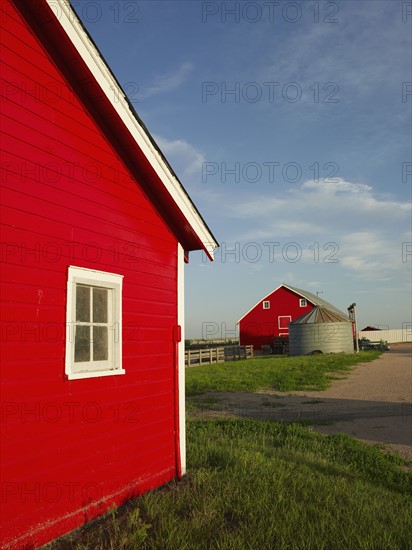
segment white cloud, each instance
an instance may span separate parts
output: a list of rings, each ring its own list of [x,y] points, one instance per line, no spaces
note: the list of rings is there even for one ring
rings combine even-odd
[[[286,228],[289,235],[299,234],[304,230],[309,230],[313,233],[323,233],[332,229],[340,229],[347,232],[353,229],[367,228],[371,225],[385,223],[407,221],[411,209],[409,203],[393,200],[387,197],[382,197],[376,194],[371,186],[349,182],[341,178],[336,178],[336,182],[323,182],[307,181],[300,186],[274,198],[266,195],[258,195],[248,196],[233,202],[228,208],[228,213],[235,218],[249,219],[259,224],[258,231],[279,231],[283,233]]]
[[[154,84],[141,94],[144,99],[162,93],[168,93],[180,87],[187,79],[189,75],[193,70],[194,67],[192,63],[186,62],[180,65],[176,70],[168,74],[161,75],[155,78]]]
[[[406,264],[402,262],[402,245],[410,223],[410,207],[409,203],[376,194],[371,186],[362,183],[350,182],[341,178],[329,183],[309,181],[275,199],[261,195],[248,196],[235,201],[228,207],[227,212],[234,220],[242,220],[242,231],[239,235],[239,240],[251,241],[267,239],[278,240],[285,238],[301,243],[302,249],[311,240],[321,243],[334,242],[340,248],[337,256],[342,267],[362,277],[368,277],[374,280],[387,280],[394,271],[405,268]],[[311,256],[307,253],[307,262]]]
[[[372,187],[364,184],[354,183],[348,182],[341,178],[336,178],[326,181],[316,180],[318,181],[312,180],[306,181],[302,186],[303,189],[313,189],[328,193],[333,194],[340,192],[348,192],[356,194],[362,193],[366,193],[372,191]]]
[[[199,177],[202,169],[202,165],[205,161],[205,155],[183,139],[169,140],[159,136],[154,136],[157,143],[162,151],[173,167],[173,168],[183,182],[188,179],[197,178]]]
[[[157,135],[156,140],[184,184],[188,183],[192,194],[202,211],[209,206],[224,205],[226,218],[229,222],[223,240],[231,238],[241,242],[281,241],[287,239],[301,243],[302,249],[307,248],[302,257],[303,262],[313,262],[313,251],[304,243],[318,241],[321,249],[327,243],[336,243],[339,251],[333,258],[338,258],[341,266],[361,278],[384,281],[389,280],[394,271],[406,267],[402,262],[402,241],[407,241],[409,237],[410,204],[375,192],[371,185],[348,181],[342,178],[324,181],[307,180],[299,187],[270,196],[256,193],[233,194],[229,202],[225,193],[201,182],[202,165],[205,161],[205,155],[184,139],[168,140]],[[331,249],[325,248],[322,253],[329,253]]]
[[[381,229],[376,228],[376,232],[355,232],[342,237],[342,247],[343,253],[340,261],[343,266],[348,268],[364,277],[371,277],[374,281],[377,279],[386,281],[389,277],[389,272],[393,270],[399,270],[402,263],[402,245],[401,240],[390,239],[386,237]]]
[[[323,181],[307,180],[299,187],[278,193],[275,197],[256,193],[235,194],[228,200],[224,192],[201,183],[201,173],[205,155],[184,139],[169,140],[157,135],[156,140],[184,184],[189,182],[191,194],[196,198],[202,211],[209,206],[224,205],[226,218],[229,223],[224,239],[229,240],[229,233],[238,242],[255,242],[290,240],[301,243],[302,249],[307,248],[302,257],[303,262],[313,262],[313,250],[304,243],[318,241],[321,249],[327,243],[336,243],[339,252],[332,257],[338,258],[341,266],[360,277],[383,281],[389,280],[393,271],[406,266],[402,262],[402,242],[410,239],[409,225],[410,215],[410,203],[393,199],[390,195],[377,194],[372,186],[339,178]],[[322,255],[332,251],[326,247]],[[319,283],[313,282],[314,287]]]
[[[216,207],[220,207],[226,199],[221,193],[202,183],[202,166],[206,159],[204,154],[184,139],[169,140],[158,135],[154,135],[153,137],[169,162],[182,184],[189,193],[192,199],[205,217],[209,220],[208,211],[209,206],[213,211]]]
[[[304,84],[318,82],[322,86],[328,82],[336,82],[340,88],[339,97],[345,96],[345,102],[354,101],[359,97],[370,93],[381,92],[383,87],[391,86],[393,82],[401,82],[409,71],[410,49],[410,34],[398,12],[390,7],[390,2],[384,3],[385,9],[380,9],[370,2],[341,2],[336,16],[340,23],[307,26],[304,33],[290,33],[276,48],[271,63],[266,62],[262,70],[262,79]]]

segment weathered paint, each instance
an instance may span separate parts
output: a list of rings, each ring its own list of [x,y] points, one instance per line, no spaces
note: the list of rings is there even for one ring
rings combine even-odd
[[[2,373],[2,458],[1,539],[4,546],[20,548],[41,545],[141,493],[164,483],[184,473],[184,410],[182,406],[182,344],[177,341],[178,327],[184,322],[182,300],[184,251],[199,248],[205,237],[212,249],[216,244],[195,212],[196,223],[190,224],[184,211],[191,208],[183,193],[177,200],[186,204],[181,209],[158,177],[157,173],[101,93],[91,74],[79,79],[82,60],[68,42],[64,47],[73,64],[67,67],[51,46],[55,38],[57,52],[64,37],[50,11],[42,26],[37,24],[46,2],[2,0],[1,130],[2,134]],[[70,265],[123,275],[123,366],[126,375],[70,380],[65,376],[65,326],[67,273]],[[36,11],[31,26],[26,18],[30,10]]]

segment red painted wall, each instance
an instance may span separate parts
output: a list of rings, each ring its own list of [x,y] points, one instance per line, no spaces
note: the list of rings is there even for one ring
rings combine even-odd
[[[309,301],[305,307],[300,307],[300,300],[302,297],[284,287],[280,287],[263,300],[262,300],[239,322],[240,345],[253,345],[256,350],[260,349],[262,345],[272,345],[273,338],[288,332],[288,315],[293,320],[299,317],[314,307]],[[263,301],[270,301],[270,309],[263,309]],[[279,320],[279,317],[285,318]]]
[[[139,187],[35,36],[12,6],[3,2],[1,108],[2,149],[1,274],[2,411],[1,517],[3,544],[14,542],[15,548],[42,544],[104,512],[112,503],[118,504],[176,477],[175,428],[175,363],[172,333],[177,321],[177,241]],[[123,274],[123,360],[126,375],[67,381],[64,373],[67,266],[72,265]]]

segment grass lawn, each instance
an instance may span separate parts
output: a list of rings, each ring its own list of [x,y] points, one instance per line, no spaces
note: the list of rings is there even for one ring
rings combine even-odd
[[[82,533],[65,537],[64,542],[51,543],[50,548],[105,549],[157,549],[161,550],[222,549],[297,549],[343,549],[411,549],[412,515],[411,474],[406,471],[406,462],[397,456],[384,454],[380,449],[362,443],[342,434],[326,437],[294,424],[239,419],[188,421],[188,474],[184,479],[144,495],[108,517],[90,525]]]
[[[204,393],[208,391],[235,391],[254,392],[259,389],[269,389],[281,391],[306,390],[323,390],[329,387],[332,379],[336,378],[331,372],[341,376],[349,372],[353,365],[363,362],[371,361],[377,358],[382,352],[372,350],[353,355],[335,354],[293,357],[273,356],[263,356],[252,359],[198,367],[186,368],[186,395],[191,396]]]
[[[49,545],[48,549],[173,550],[212,549],[245,550],[300,549],[330,550],[412,549],[412,463],[395,454],[387,453],[377,446],[370,446],[343,434],[325,436],[298,424],[248,419],[194,419],[189,416],[187,426],[187,448],[188,474],[180,481],[174,482],[144,495],[108,515]],[[255,391],[261,387],[283,391],[293,390],[326,389],[333,378],[345,376],[354,364],[375,359],[381,352],[368,351],[355,355],[332,355],[301,357],[263,357],[250,360],[186,369],[187,395],[195,395],[210,391]]]

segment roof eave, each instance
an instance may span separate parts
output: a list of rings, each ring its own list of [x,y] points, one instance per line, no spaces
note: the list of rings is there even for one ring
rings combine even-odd
[[[345,316],[344,312],[342,312],[332,304],[330,304],[324,300],[323,301],[327,306],[315,301],[303,291],[300,289],[296,289],[296,288],[283,283],[277,287],[269,293],[262,298],[239,319],[235,324],[239,324],[255,307],[259,305],[260,302],[264,301],[268,298],[275,292],[281,288],[285,288],[292,292],[296,295],[300,296],[305,299],[311,304],[315,307],[329,307],[334,310],[338,312],[342,315]],[[307,314],[305,312],[303,315]]]
[[[178,213],[181,218],[180,224],[186,227],[185,231],[180,231],[181,243],[187,251],[203,249],[211,260],[213,260],[213,252],[218,247],[218,243],[158,146],[138,116],[123,90],[73,9],[67,0],[43,0],[42,5],[39,0],[15,1],[21,11],[29,11],[31,17],[35,18],[39,29],[53,37],[58,34],[62,40],[67,39],[78,56],[76,71],[82,64],[95,80],[92,84],[88,78],[82,79],[82,86],[97,84],[104,98],[104,103],[110,105],[130,137],[129,142],[135,144],[150,165],[165,192],[159,193],[157,197],[158,201],[163,202],[164,210],[174,210],[174,222]],[[105,120],[110,124],[110,117],[104,116]],[[191,231],[186,231],[188,225]],[[152,189],[153,194],[157,191]]]
[[[281,284],[269,293],[255,303],[255,305],[248,310],[236,323],[237,324],[239,324],[255,307],[259,305],[259,303],[266,300],[269,296],[275,292],[280,288],[287,285]]]

